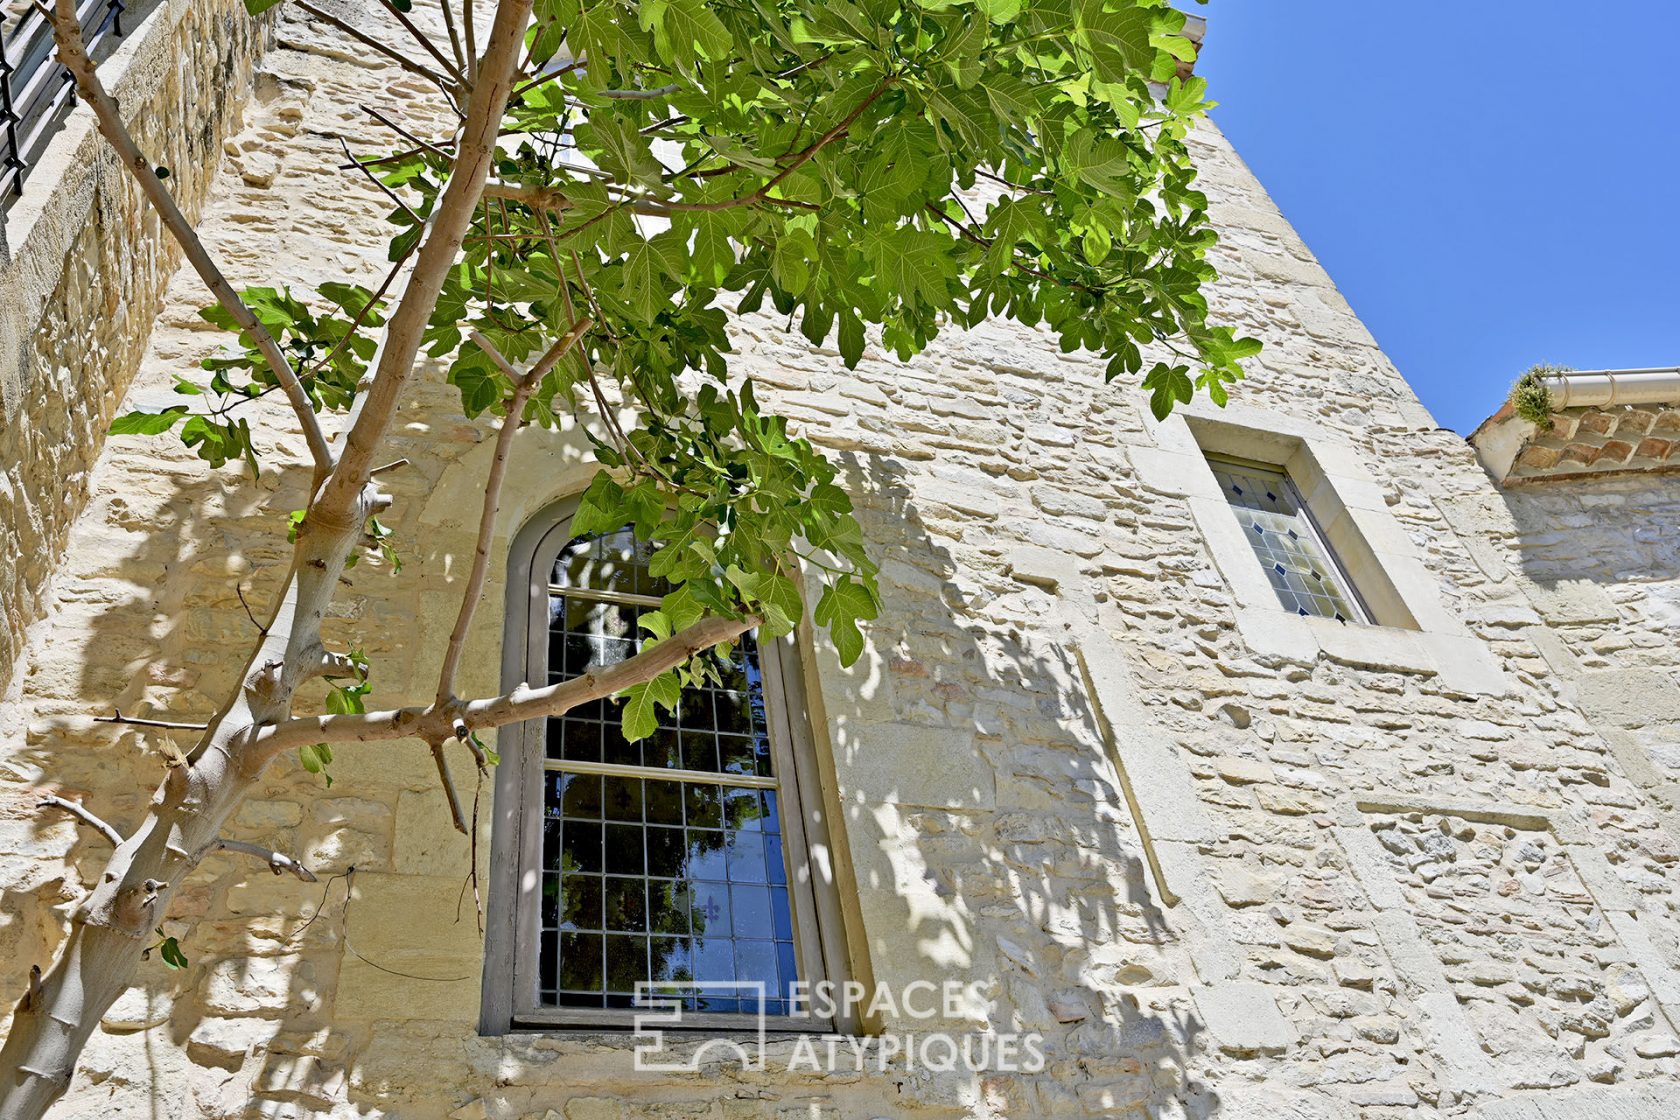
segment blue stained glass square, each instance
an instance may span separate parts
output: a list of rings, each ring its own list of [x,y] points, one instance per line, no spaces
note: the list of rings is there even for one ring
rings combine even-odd
[[[776,942],[768,940],[737,940],[734,945],[736,979],[746,981],[759,981],[763,983],[767,994],[775,992],[778,988]]]
[[[700,982],[713,981],[727,981],[735,979],[735,958],[732,940],[726,937],[697,937],[692,941],[691,965],[695,979]]]
[[[766,879],[763,835],[753,832],[740,831],[730,833],[727,860],[728,875],[732,882],[763,883]]]
[[[777,887],[771,889],[771,896],[774,936],[779,939],[791,940],[793,936],[791,914],[786,888]]]
[[[696,936],[713,935],[713,941],[727,936],[731,925],[731,913],[729,889],[725,883],[703,882],[691,883],[691,925]]]
[[[650,979],[658,981],[684,982],[694,980],[691,941],[685,937],[672,937],[656,936],[651,939],[650,950]],[[680,987],[672,991],[682,991]]]
[[[769,887],[764,886],[735,884],[730,887],[732,915],[731,929],[735,937],[766,938],[771,936],[773,929],[771,914]]]
[[[781,982],[781,991],[789,992],[792,986],[799,979],[795,947],[791,941],[782,941],[777,943],[778,959],[778,971]]]

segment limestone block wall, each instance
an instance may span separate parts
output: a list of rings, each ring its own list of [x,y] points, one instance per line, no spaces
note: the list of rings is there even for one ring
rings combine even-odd
[[[766,317],[742,324],[739,360],[778,408],[840,459],[883,572],[885,609],[860,663],[843,672],[822,640],[805,639],[815,728],[855,893],[849,932],[856,970],[900,989],[911,980],[977,980],[990,1003],[949,1028],[1041,1031],[1049,1064],[1041,1075],[941,1073],[903,1063],[830,1077],[768,1070],[712,1061],[696,1074],[636,1074],[622,1034],[479,1034],[483,950],[466,881],[470,846],[452,831],[424,749],[403,743],[340,751],[330,789],[283,759],[236,818],[236,836],[301,854],[323,877],[311,890],[232,858],[209,859],[177,897],[166,924],[193,962],[175,973],[154,962],[96,1035],[65,1114],[586,1120],[862,1117],[1540,1116],[1673,1109],[1680,991],[1673,850],[1653,793],[1565,653],[1630,628],[1619,610],[1568,634],[1550,627],[1543,596],[1573,594],[1520,570],[1510,512],[1461,440],[1437,428],[1228,144],[1210,127],[1198,152],[1221,229],[1219,311],[1267,344],[1230,416],[1308,433],[1369,534],[1418,573],[1395,591],[1429,627],[1295,629],[1244,604],[1215,547],[1183,444],[1085,355],[1063,355],[1039,332],[994,324],[945,336],[910,364],[871,351],[856,372]],[[282,512],[303,504],[302,441],[280,435],[263,478],[211,471],[168,441],[121,440],[104,447],[0,726],[1,999],[12,1000],[106,855],[99,841],[29,807],[32,788],[61,785],[121,826],[138,815],[162,769],[162,737],[87,721],[106,707],[203,717],[220,703],[252,634],[239,597],[263,610],[287,564]],[[360,152],[388,142],[360,105],[400,111],[422,136],[442,134],[419,84],[324,30],[285,16],[243,131],[228,142],[201,228],[238,283],[376,282],[384,268],[380,198],[337,170],[340,135]],[[366,560],[350,573],[328,634],[368,652],[379,705],[410,701],[434,680],[476,520],[490,430],[458,419],[455,394],[432,366],[407,405],[390,453],[414,464],[389,476],[402,575]],[[579,433],[524,431],[517,440],[502,539],[591,474]],[[195,324],[196,282],[175,278],[128,401],[167,400],[171,373],[219,343]],[[488,608],[470,645],[463,689],[498,685],[502,621]],[[1628,671],[1667,672],[1650,641]],[[481,829],[480,873],[498,857]]]
[[[1623,864],[1630,879],[1656,897],[1658,884],[1673,881],[1680,858],[1680,654],[1675,651],[1680,632],[1680,493],[1672,475],[1655,474],[1598,480],[1583,479],[1504,489],[1490,515],[1506,564],[1530,585],[1535,609],[1549,632],[1547,655],[1621,763],[1646,788],[1648,803],[1606,810],[1607,831],[1616,838],[1611,857]]]
[[[0,696],[6,691],[27,627],[45,614],[48,586],[88,490],[88,475],[147,345],[163,288],[178,264],[180,255],[94,128],[91,110],[77,108],[5,213],[0,248],[0,527]],[[166,0],[127,13],[128,34],[100,69],[143,151],[171,171],[170,184],[189,217],[200,212],[220,163],[220,142],[238,118],[266,32],[266,21],[248,19],[239,0]]]
[[[1657,1077],[1664,1071],[1649,1064],[1674,1048],[1674,1039],[1652,1005],[1650,987],[1617,947],[1617,934],[1557,839],[1547,833],[1441,815],[1419,813],[1373,818],[1372,828],[1386,852],[1408,907],[1417,915],[1424,941],[1441,963],[1455,999],[1466,1008],[1478,1038],[1495,1061],[1511,1058],[1521,1088],[1546,1088],[1587,1078],[1607,1082],[1623,1071]]]

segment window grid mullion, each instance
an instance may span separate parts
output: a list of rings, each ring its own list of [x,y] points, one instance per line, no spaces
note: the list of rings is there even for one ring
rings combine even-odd
[[[620,777],[694,784],[705,784],[775,791],[780,788],[780,776],[745,775],[727,772],[712,772],[559,759],[546,759],[543,764],[545,770],[551,772]]]

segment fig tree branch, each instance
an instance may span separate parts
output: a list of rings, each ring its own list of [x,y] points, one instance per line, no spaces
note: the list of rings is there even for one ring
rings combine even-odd
[[[394,62],[404,69],[437,86],[458,113],[458,100],[464,91],[460,85],[430,70],[387,45],[304,0],[298,0],[298,5],[302,10],[333,27]]]
[[[429,36],[420,31],[401,9],[389,0],[381,0],[381,4],[391,16],[397,20],[417,43],[432,56],[456,84],[458,88],[466,89],[468,83],[460,70],[452,61],[444,56],[432,42]]]
[[[321,492],[323,503],[329,510],[349,510],[366,480],[405,391],[416,370],[415,357],[449,271],[457,259],[466,232],[475,213],[496,152],[497,137],[511,87],[513,66],[530,16],[530,0],[499,4],[484,57],[480,60],[466,119],[459,130],[452,170],[421,232],[421,244],[400,301],[390,316],[369,367],[371,379],[355,407],[339,459]]]
[[[556,69],[536,75],[515,88],[512,95],[516,99],[533,89],[542,84],[556,80],[583,67],[585,63],[581,60],[575,60]]]
[[[454,146],[458,154],[419,241],[395,310],[385,322],[335,463],[292,368],[275,365],[275,382],[288,387],[310,440],[318,480],[293,543],[292,562],[266,630],[254,644],[226,701],[187,756],[174,758],[131,836],[119,844],[73,915],[67,935],[0,1044],[0,1118],[37,1120],[70,1086],[77,1063],[102,1016],[133,980],[143,946],[181,883],[218,844],[225,823],[256,784],[273,755],[258,742],[258,729],[289,722],[296,689],[327,666],[320,635],[349,555],[364,537],[367,519],[390,500],[370,482],[372,467],[393,457],[384,445],[450,268],[458,257],[492,161],[532,0],[500,0]],[[101,130],[203,277],[248,338],[273,346],[213,266],[117,116],[117,108],[98,83],[74,22],[73,0],[55,0],[61,53],[100,120]],[[263,850],[254,854],[288,872],[286,859]],[[454,726],[447,718],[435,722],[443,735]]]
[[[532,392],[572,349],[594,322],[587,316],[578,321],[539,358],[522,377],[491,341],[475,330],[469,333],[471,338],[513,382],[515,386],[498,438],[486,485],[485,497],[476,541],[473,565],[466,583],[456,623],[449,639],[440,673],[436,701],[441,706],[454,698],[454,684],[465,643],[486,581],[492,541],[499,510],[499,501],[514,436],[523,422],[524,407]]]
[[[340,653],[323,652],[320,656],[318,664],[307,672],[307,676],[311,678],[320,676],[333,677],[353,677],[361,675],[361,667],[350,656]]]
[[[392,120],[380,111],[369,106],[362,106],[363,110],[376,121],[413,144],[419,149],[427,150],[447,160],[453,160],[455,155],[438,144],[423,140]]]
[[[327,368],[357,335],[367,318],[385,297],[393,283],[417,247],[417,242],[408,246],[391,265],[380,285],[352,318],[350,325],[330,351],[310,367],[306,374],[317,374]]]
[[[666,217],[678,213],[703,212],[719,212],[740,207],[762,204],[802,210],[820,210],[819,205],[804,201],[767,196],[767,192],[774,183],[769,183],[757,190],[741,196],[708,202],[688,202],[662,199],[629,191],[614,183],[604,183],[607,188],[624,194],[616,204],[640,216]],[[573,204],[564,191],[553,187],[542,187],[500,182],[486,184],[485,197],[515,201],[534,207],[544,207],[558,212],[571,209]],[[599,177],[588,169],[578,169],[580,173]]]
[[[455,737],[459,725],[471,730],[495,728],[523,721],[559,715],[583,703],[603,699],[681,665],[698,652],[731,641],[760,623],[756,618],[709,617],[617,664],[539,689],[522,686],[497,697],[358,714],[300,717],[253,730],[252,746],[266,758],[309,743],[372,742],[414,737],[426,740]]]
[[[469,834],[469,826],[465,816],[457,789],[444,752],[444,740],[439,737],[429,742],[429,746],[439,778],[440,784],[444,790],[454,827],[464,835]]]
[[[457,30],[452,7],[452,0],[440,0],[439,5],[441,9],[451,48],[451,52],[456,64],[456,73],[461,73],[466,67],[467,63],[459,34]]]
[[[610,99],[625,100],[658,100],[669,96],[679,91],[682,87],[674,82],[666,85],[646,90],[632,89],[607,89],[596,91],[598,96]]]
[[[417,225],[422,220],[407,203],[369,169],[367,165],[356,159],[344,138],[340,135],[339,142],[349,162],[347,166],[360,170],[370,183],[383,193]],[[348,339],[353,331],[353,327],[351,332],[346,332],[345,338]]]
[[[114,715],[93,717],[94,722],[111,723],[154,728],[187,730],[201,732],[207,730],[207,724],[124,716],[119,710],[114,711]]]
[[[477,83],[479,72],[479,61],[476,43],[476,16],[474,0],[464,0],[462,21],[467,59],[467,74],[469,81]],[[441,0],[446,4],[451,0]]]
[[[312,883],[318,881],[316,876],[303,864],[294,858],[255,844],[220,837],[213,845],[215,849],[250,855],[264,860],[274,874],[290,873],[303,882]]]

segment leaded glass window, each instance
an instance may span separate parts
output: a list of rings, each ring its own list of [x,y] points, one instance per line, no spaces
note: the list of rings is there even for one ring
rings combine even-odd
[[[720,684],[686,691],[676,713],[663,713],[658,731],[638,743],[625,741],[614,701],[597,701],[547,721],[543,732],[540,875],[535,974],[537,1009],[584,1009],[598,1013],[632,1009],[638,981],[655,981],[689,1013],[744,1014],[758,1011],[758,997],[740,984],[762,983],[768,1016],[793,1015],[788,986],[811,979],[814,948],[796,935],[796,913],[810,911],[809,874],[790,874],[805,851],[796,789],[784,784],[793,762],[788,742],[788,713],[770,710],[766,678],[775,674],[750,634],[726,654],[715,653]],[[546,674],[550,683],[622,661],[636,653],[639,614],[656,608],[667,588],[647,571],[649,547],[626,530],[572,540],[559,549],[547,578]]]
[[[1297,488],[1282,469],[1253,462],[1208,455],[1210,467],[1283,607],[1300,615],[1325,617],[1341,622],[1369,622],[1368,615],[1346,575],[1323,538]]]

